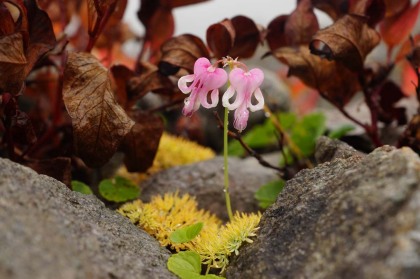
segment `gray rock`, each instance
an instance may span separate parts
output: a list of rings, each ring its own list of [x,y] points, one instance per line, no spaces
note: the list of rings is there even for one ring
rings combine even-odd
[[[158,242],[146,233],[136,227],[119,214],[104,207],[103,203],[93,196],[87,196],[71,191],[63,184],[47,176],[39,175],[32,170],[5,159],[0,159],[0,278],[16,279],[39,278],[45,279],[108,278],[177,278],[166,269],[166,262],[169,256],[169,252],[160,246]]]
[[[411,149],[405,148],[398,150],[385,145],[365,157],[353,156],[344,159],[340,158],[300,172],[292,179],[286,183],[285,188],[278,198],[275,204],[264,213],[261,221],[259,234],[253,244],[243,246],[238,257],[233,259],[227,271],[227,278],[408,278],[420,278],[420,159]]]
[[[224,185],[223,162],[223,157],[216,157],[216,158],[190,165],[175,167],[156,174],[140,185],[144,188],[140,198],[147,203],[153,195],[162,194],[168,192],[173,192],[179,190],[179,193],[188,193],[195,196],[200,207],[209,210],[224,220],[228,219],[226,211],[225,200],[223,189]],[[241,159],[237,158],[229,158],[229,166],[230,188],[232,208],[233,211],[254,212],[258,210],[258,204],[254,197],[255,191],[263,185],[278,178],[275,171],[261,166],[254,158]],[[278,160],[278,154],[274,154],[266,160]]]
[[[339,140],[328,138],[330,137],[321,136],[317,141],[315,150],[315,158],[317,163],[324,163],[338,158],[342,159],[346,159],[353,156],[364,156],[365,154],[358,151],[349,145]]]

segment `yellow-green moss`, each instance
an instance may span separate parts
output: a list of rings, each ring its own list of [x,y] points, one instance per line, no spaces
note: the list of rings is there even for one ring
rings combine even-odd
[[[212,268],[219,268],[223,273],[229,262],[229,258],[232,253],[238,254],[239,247],[245,242],[252,242],[251,238],[256,235],[257,227],[261,217],[260,213],[254,214],[236,213],[231,221],[224,225],[222,225],[220,220],[215,216],[207,211],[198,209],[196,200],[187,194],[181,196],[177,193],[169,193],[162,196],[154,196],[149,203],[143,203],[140,201],[136,201],[123,205],[118,211],[123,215],[128,217],[134,223],[156,238],[162,245],[177,251],[184,250],[191,250],[196,252],[200,255],[202,262]],[[204,226],[198,236],[191,241],[186,243],[172,243],[169,238],[170,234],[176,230],[199,222],[203,222]]]

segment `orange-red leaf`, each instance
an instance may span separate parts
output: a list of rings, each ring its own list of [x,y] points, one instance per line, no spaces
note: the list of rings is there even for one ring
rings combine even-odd
[[[117,102],[111,89],[111,85],[108,70],[93,56],[86,53],[69,53],[64,75],[63,88],[63,99],[69,114],[72,119],[75,149],[78,154],[88,166],[95,167],[100,166],[107,162],[117,149],[122,140],[134,125],[134,121],[129,118],[124,110]]]
[[[407,9],[401,13],[396,15],[393,17],[387,18],[381,23],[380,27],[380,31],[383,39],[390,49],[407,39],[417,20],[420,9],[420,2],[417,2],[417,4]]]

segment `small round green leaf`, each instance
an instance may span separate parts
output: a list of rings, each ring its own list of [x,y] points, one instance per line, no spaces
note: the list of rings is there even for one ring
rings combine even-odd
[[[140,194],[140,190],[138,186],[131,181],[125,178],[117,176],[116,178],[102,180],[99,185],[99,192],[106,200],[116,202],[123,202],[137,198]]]
[[[89,186],[82,182],[80,181],[74,180],[72,181],[71,182],[72,190],[80,193],[88,195],[93,193]]]
[[[167,266],[170,271],[177,275],[182,279],[187,279],[196,278],[200,276],[201,270],[201,260],[199,254],[191,251],[183,251],[173,255],[168,259]]]
[[[186,227],[181,228],[173,232],[170,236],[170,240],[175,243],[183,243],[191,241],[193,239],[199,234],[203,227],[203,224],[204,223],[200,222]]]

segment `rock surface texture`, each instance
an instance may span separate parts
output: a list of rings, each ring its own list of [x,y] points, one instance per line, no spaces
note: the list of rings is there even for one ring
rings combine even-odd
[[[152,196],[178,190],[180,194],[187,193],[195,196],[200,208],[207,209],[226,221],[228,218],[226,213],[225,200],[223,189],[224,174],[223,173],[223,157],[216,157],[216,158],[190,165],[175,167],[156,174],[146,181],[141,184],[143,188],[141,199],[147,202]],[[237,158],[229,158],[229,166],[230,188],[232,207],[233,211],[250,212],[254,212],[258,210],[258,203],[254,197],[254,193],[263,185],[278,178],[275,171],[261,166],[254,158],[241,159]],[[277,153],[264,158],[275,165],[279,157]]]
[[[107,209],[99,200],[92,196],[87,196],[71,191],[63,184],[49,177],[40,175],[29,169],[4,159],[0,159],[0,278],[15,279],[41,279],[128,278],[177,278],[166,269],[166,262],[169,256],[169,252],[159,246],[157,241],[133,225],[126,219],[115,212]]]
[[[259,233],[253,244],[244,246],[228,268],[227,278],[408,278],[420,278],[420,159],[411,149],[405,148],[399,150],[387,146],[377,149],[368,155],[362,156],[355,152],[353,156],[346,152],[341,156],[333,156],[334,160],[319,165],[313,169],[303,170],[288,182],[274,205],[263,214]],[[329,143],[323,138],[325,147],[320,151],[325,154],[317,154],[317,158],[326,158],[326,154],[337,148],[337,142],[333,141]]]

